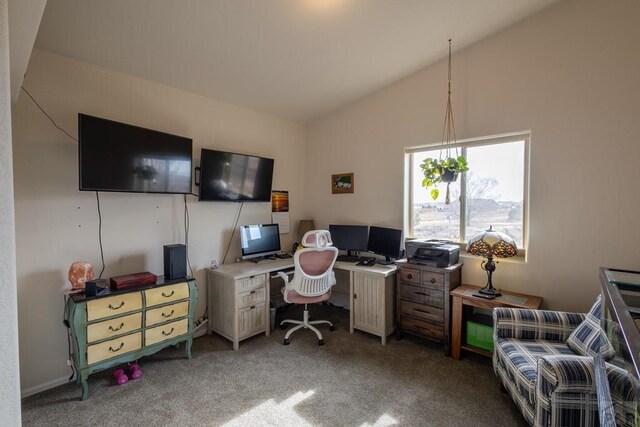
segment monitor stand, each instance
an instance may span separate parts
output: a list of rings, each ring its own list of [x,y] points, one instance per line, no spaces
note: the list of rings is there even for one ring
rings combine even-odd
[[[391,257],[386,256],[384,260],[378,259],[376,259],[376,264],[385,265],[390,265],[395,263],[395,259],[389,258]]]

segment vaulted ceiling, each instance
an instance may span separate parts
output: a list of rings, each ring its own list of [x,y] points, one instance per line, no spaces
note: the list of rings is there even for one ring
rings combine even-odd
[[[552,4],[558,0],[180,0],[48,0],[35,44],[39,48],[149,80],[296,121],[308,122],[414,72],[445,57],[447,53],[447,38],[454,37],[454,50],[459,50]]]

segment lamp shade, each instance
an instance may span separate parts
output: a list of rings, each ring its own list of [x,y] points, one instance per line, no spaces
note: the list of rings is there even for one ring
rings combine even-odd
[[[300,220],[298,227],[298,233],[300,237],[305,236],[303,235],[307,232],[315,229],[315,225],[313,220],[305,219],[307,220]]]
[[[469,254],[485,257],[509,258],[517,255],[517,246],[515,240],[507,234],[495,231],[494,231],[491,225],[489,229],[475,234],[468,242],[466,250]]]

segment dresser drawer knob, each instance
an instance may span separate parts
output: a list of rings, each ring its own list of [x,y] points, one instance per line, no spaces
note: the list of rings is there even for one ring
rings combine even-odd
[[[169,314],[165,314],[167,313],[162,312],[162,317],[167,318],[171,317],[174,313],[174,312],[173,308]]]
[[[254,290],[250,292],[250,294],[254,294],[257,292]]]
[[[169,332],[165,332],[163,329],[162,334],[162,335],[167,336],[171,335],[174,331],[174,327],[173,326]]]
[[[164,294],[166,293],[162,292],[162,296],[166,298],[168,298],[174,295],[175,294],[175,290],[173,290],[168,294]]]
[[[250,309],[252,310],[256,308],[255,304],[254,306],[251,306]]]
[[[107,306],[112,310],[117,310],[123,307],[125,303],[124,301],[121,301],[120,305],[119,305],[116,307],[115,307],[110,304]]]
[[[116,332],[122,329],[125,324],[122,322],[119,326],[114,328],[112,325],[109,326],[109,330]]]
[[[110,346],[109,349],[110,352],[115,352],[113,353],[120,351],[124,346],[124,342],[121,342],[120,346],[119,347],[115,349]]]
[[[413,278],[412,274],[408,274],[407,277],[408,279],[412,279]]]
[[[431,278],[430,282],[433,284],[436,283],[436,279],[435,278]]]

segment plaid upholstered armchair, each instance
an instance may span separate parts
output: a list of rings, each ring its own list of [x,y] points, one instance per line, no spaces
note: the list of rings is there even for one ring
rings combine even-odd
[[[599,426],[593,355],[600,349],[606,360],[616,354],[599,324],[601,305],[599,296],[588,314],[552,311],[500,308],[494,309],[494,342],[493,367],[502,384],[529,423],[536,426]],[[634,412],[628,404],[636,398],[626,370],[618,367],[611,363],[605,363],[618,426],[634,425]]]

